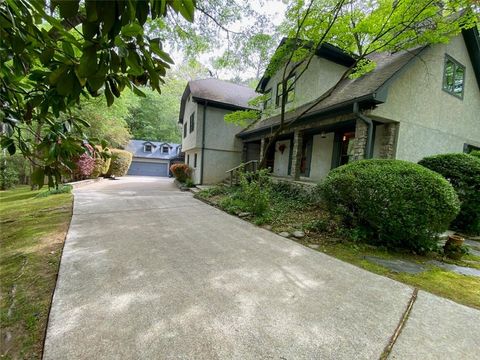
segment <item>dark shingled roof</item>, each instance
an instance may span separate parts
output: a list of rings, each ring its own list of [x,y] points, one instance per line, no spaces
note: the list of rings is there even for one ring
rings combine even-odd
[[[285,116],[286,121],[293,119],[298,116],[311,107],[304,117],[318,115],[358,102],[368,100],[379,103],[385,100],[383,90],[401,69],[406,65],[424,49],[424,47],[420,47],[409,51],[403,51],[395,53],[382,53],[372,54],[369,58],[377,64],[375,69],[371,72],[357,79],[344,79],[328,98],[315,105],[316,100],[303,105],[286,113]],[[239,134],[240,137],[253,133],[274,127],[280,123],[280,115],[276,115],[261,121],[259,121],[248,127]]]
[[[187,85],[182,97],[179,118],[179,122],[182,123],[185,109],[185,103],[190,93],[195,101],[206,101],[214,105],[221,106],[225,106],[232,109],[237,108],[237,109],[254,108],[247,103],[250,100],[258,95],[254,90],[246,86],[240,85],[225,81],[213,78],[205,79],[190,81]]]
[[[179,144],[162,142],[141,140],[130,140],[128,144],[125,149],[133,153],[134,158],[156,159],[160,159],[169,160],[174,159],[179,156],[181,149],[181,145]],[[152,145],[152,152],[144,152],[144,144],[148,144]],[[169,152],[164,154],[161,150],[163,145],[168,146],[169,148]]]

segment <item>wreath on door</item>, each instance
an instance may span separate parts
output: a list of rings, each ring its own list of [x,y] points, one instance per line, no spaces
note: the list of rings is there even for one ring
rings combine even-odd
[[[285,152],[286,146],[285,144],[284,144],[280,144],[279,146],[279,150],[283,155],[284,150]]]

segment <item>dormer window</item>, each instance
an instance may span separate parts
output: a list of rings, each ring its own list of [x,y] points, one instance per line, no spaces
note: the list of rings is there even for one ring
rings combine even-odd
[[[169,152],[169,146],[165,145],[163,145],[161,150],[162,154],[168,154]]]
[[[153,152],[153,146],[150,144],[145,144],[144,147],[144,152],[151,152],[149,153]]]

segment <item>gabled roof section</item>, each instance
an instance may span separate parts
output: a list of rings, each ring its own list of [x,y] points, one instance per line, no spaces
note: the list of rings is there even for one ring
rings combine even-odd
[[[371,104],[380,103],[384,102],[387,88],[389,83],[393,81],[407,64],[418,55],[426,47],[420,47],[407,51],[403,51],[395,53],[381,53],[373,54],[368,57],[377,64],[376,68],[371,72],[357,79],[348,79],[343,80],[330,96],[315,106],[315,100],[292,110],[285,114],[285,121],[293,119],[307,110],[305,118],[328,113],[342,108],[351,107],[354,102],[367,102]],[[272,129],[279,125],[280,121],[280,114],[275,116],[259,121],[242,131],[238,136],[245,137],[250,134]]]
[[[323,58],[344,66],[348,68],[349,67],[354,64],[355,60],[352,56],[340,48],[331,44],[327,43],[322,43],[316,50],[316,55]],[[256,92],[263,93],[265,90],[265,88],[271,77],[271,68],[271,62],[267,67],[267,68],[264,74],[260,80],[256,88]],[[285,45],[288,42],[292,42],[296,39],[283,38],[280,43],[275,52],[276,54],[281,47]],[[311,48],[313,45],[300,40],[296,41],[301,42],[303,47]]]
[[[181,150],[181,145],[172,143],[140,140],[130,140],[125,149],[133,153],[133,158],[156,159],[161,159],[168,160],[176,158],[179,154],[179,150]],[[154,150],[151,152],[144,152],[144,144],[148,144],[152,145]],[[169,153],[167,154],[162,153],[161,148],[165,145],[169,146]]]
[[[183,119],[185,110],[185,104],[190,94],[195,102],[203,102],[205,101],[213,105],[235,109],[243,109],[254,108],[247,103],[252,99],[257,96],[256,91],[246,86],[245,86],[213,78],[189,81],[182,96],[179,117],[179,123],[183,123]]]
[[[479,88],[480,90],[480,37],[478,27],[474,26],[473,28],[467,29],[462,30],[462,34],[469,54],[470,59],[472,64]]]

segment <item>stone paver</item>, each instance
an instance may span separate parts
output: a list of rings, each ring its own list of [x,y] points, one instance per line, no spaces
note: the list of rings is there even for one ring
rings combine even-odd
[[[44,360],[61,359],[378,359],[393,333],[412,294],[410,287],[347,264],[220,211],[192,198],[192,194],[178,191],[169,179],[127,177],[119,180],[90,185],[75,191],[74,214],[65,245],[48,325],[44,356]],[[417,349],[419,354],[426,352],[437,359],[447,359],[450,354],[443,351],[443,346],[462,347],[458,353],[465,359],[475,358],[480,330],[479,311],[431,296],[431,305],[426,308],[414,306],[410,317],[419,323],[399,337],[401,347],[395,353],[403,359],[422,358],[403,355],[402,351]],[[435,337],[437,328],[441,329],[440,346],[423,345],[421,339]],[[453,326],[450,334],[447,326]]]
[[[365,259],[371,262],[381,266],[385,267],[394,272],[401,273],[417,274],[425,271],[425,267],[420,264],[405,260],[395,259],[386,259],[373,256],[365,256]]]
[[[434,265],[443,269],[446,270],[454,272],[458,274],[465,275],[480,277],[480,270],[479,270],[475,268],[459,266],[438,261],[434,260],[427,262],[430,264]]]

